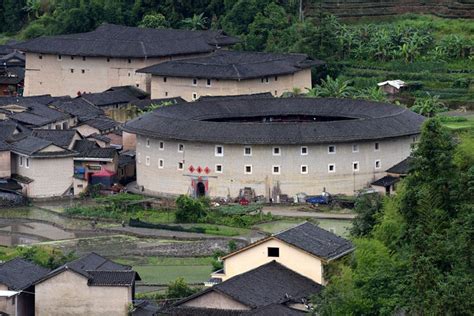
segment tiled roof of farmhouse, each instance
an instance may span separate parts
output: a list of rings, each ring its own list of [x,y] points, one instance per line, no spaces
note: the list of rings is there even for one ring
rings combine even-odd
[[[4,141],[0,139],[0,151],[6,151],[10,150],[10,148],[9,144]]]
[[[409,164],[413,163],[413,159],[412,157],[408,157],[397,164],[389,168],[386,172],[396,174],[404,175],[408,174],[411,168],[411,165]]]
[[[116,148],[109,147],[103,148],[99,147],[95,141],[91,141],[86,139],[82,140],[77,140],[74,146],[74,150],[78,152],[78,157],[85,158],[89,158],[108,159],[112,158],[119,153]]]
[[[281,232],[273,235],[276,238],[286,242],[323,259],[333,259],[341,256],[355,249],[350,241],[336,235],[313,224],[308,222],[305,222],[301,224]]]
[[[97,129],[100,131],[104,131],[116,128],[121,124],[107,117],[103,116],[102,117],[98,117],[87,120],[82,123],[83,124],[88,125]]]
[[[54,145],[66,148],[68,148],[72,142],[77,131],[73,129],[67,130],[63,130],[41,129],[36,129],[32,131],[32,136],[36,137],[52,142]]]
[[[348,142],[389,138],[418,134],[424,117],[404,108],[384,103],[350,99],[310,98],[257,98],[253,99],[230,99],[177,104],[161,108],[125,123],[124,130],[131,133],[157,138],[228,144],[310,144]],[[287,116],[312,118],[311,121],[278,122],[278,118]]]
[[[78,98],[70,100],[62,101],[57,101],[52,103],[54,107],[63,112],[77,117],[81,122],[94,118],[105,115],[103,110],[96,106],[90,103],[83,99]]]
[[[71,157],[75,155],[75,152],[64,148],[58,151],[50,151],[44,152],[40,151],[50,146],[55,144],[51,141],[32,136],[28,136],[24,138],[11,144],[11,151],[17,153],[39,158],[56,157]]]
[[[39,283],[66,270],[70,270],[83,276],[88,279],[88,285],[93,286],[131,286],[135,280],[140,280],[140,276],[135,272],[129,266],[118,264],[95,253],[91,253],[80,258],[67,263],[52,271],[37,282]]]
[[[263,93],[247,94],[221,96],[215,95],[217,96],[202,96],[197,99],[197,101],[220,101],[225,100],[246,99],[267,98],[273,98],[274,96],[269,92],[261,92]]]
[[[127,104],[133,101],[141,99],[147,96],[146,92],[142,91],[144,93],[140,95],[137,90],[141,91],[140,89],[136,88],[136,90],[129,89],[122,87],[121,89],[115,88],[116,89],[97,93],[87,93],[80,96],[77,98],[83,99],[92,104],[99,107],[120,104]]]
[[[396,183],[401,180],[400,179],[400,178],[387,175],[377,180],[372,182],[371,185],[375,186],[386,187],[387,187]]]
[[[37,38],[17,44],[16,48],[22,51],[49,54],[56,54],[86,56],[96,56],[126,58],[146,58],[209,52],[213,51],[216,46],[223,46],[235,44],[238,40],[228,36],[221,31],[197,31],[166,29],[154,29],[122,26],[110,24],[103,24],[93,31],[84,33],[43,37]]]
[[[271,304],[281,304],[290,301],[300,301],[320,292],[323,288],[323,286],[289,269],[275,261],[271,261],[252,270],[238,275],[178,302],[175,306],[179,306],[184,303],[211,291],[215,291],[223,294],[249,307],[254,308],[262,307]]]
[[[0,284],[4,284],[8,286],[8,288],[16,290],[23,290],[27,288],[32,284],[41,278],[48,274],[49,270],[45,268],[39,266],[29,261],[19,258],[15,258],[0,265]]]
[[[246,52],[238,51],[220,50],[208,56],[179,60],[168,61],[144,68],[138,71],[155,75],[164,76],[180,77],[203,78],[231,79],[238,80],[257,78],[267,76],[291,74],[318,64],[325,64],[322,61],[312,60],[305,54],[281,54],[258,52]]]

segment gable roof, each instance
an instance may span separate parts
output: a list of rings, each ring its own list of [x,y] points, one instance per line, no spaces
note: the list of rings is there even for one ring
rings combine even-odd
[[[413,157],[407,157],[407,158],[403,160],[395,165],[391,167],[385,172],[389,173],[403,175],[405,175],[409,173],[411,169],[411,165],[413,162]]]
[[[72,271],[88,279],[88,285],[93,286],[132,286],[135,280],[141,280],[140,276],[136,272],[132,271],[130,266],[123,265],[116,263],[93,252],[82,257],[67,263],[50,272],[42,278],[36,281],[35,283],[40,283],[54,276],[67,270]]]
[[[24,138],[11,144],[11,151],[18,154],[21,154],[37,158],[42,158],[67,157],[71,157],[77,154],[75,152],[61,147],[62,150],[54,151],[50,151],[42,152],[42,150],[52,145],[55,146],[52,141],[47,140],[32,136],[28,136]]]
[[[105,131],[119,127],[120,123],[117,122],[110,118],[103,116],[100,117],[92,118],[83,122],[83,123],[78,126],[85,125],[87,125],[92,127],[95,128],[101,132]]]
[[[236,80],[240,80],[277,75],[291,74],[318,64],[325,64],[321,61],[312,60],[305,54],[282,54],[259,52],[245,52],[239,51],[219,50],[209,56],[169,61],[150,66],[139,70],[136,72],[148,73],[153,75],[179,77],[223,79]]]
[[[327,260],[335,259],[354,250],[354,246],[350,241],[338,236],[309,222],[305,222],[294,227],[273,235],[274,237],[299,248],[320,258]]]
[[[127,104],[135,100],[138,100],[147,96],[146,92],[143,91],[135,87],[135,91],[130,88],[124,87],[115,87],[103,92],[93,93],[86,93],[79,96],[77,98],[86,100],[89,103],[99,107],[120,104]]]
[[[15,258],[0,265],[0,283],[6,285],[10,288],[16,290],[23,290],[27,288],[32,284],[41,278],[48,274],[49,270],[45,268],[39,266],[29,261],[19,258]]]
[[[17,140],[24,137],[30,133],[30,130],[25,127],[17,122],[14,121],[9,119],[9,120],[0,121],[0,139],[6,141],[10,141]]]
[[[90,32],[55,36],[41,37],[20,43],[14,46],[21,51],[48,54],[57,54],[87,56],[96,56],[126,58],[146,58],[188,54],[210,52],[218,46],[225,46],[235,44],[238,40],[228,36],[221,31],[197,31],[166,29],[157,29],[132,27],[109,24],[103,24],[95,30]]]
[[[386,187],[387,187],[396,183],[400,181],[400,178],[387,175],[377,180],[372,182],[371,185],[375,186]]]
[[[287,268],[276,261],[273,261],[246,272],[238,275],[178,302],[176,307],[190,301],[195,298],[212,291],[221,293],[251,308],[263,307],[273,303],[280,304],[289,301],[300,301],[320,292],[323,288],[323,286]]]
[[[3,140],[0,139],[0,151],[9,151],[10,149],[10,145]]]
[[[104,111],[98,107],[92,104],[84,99],[80,98],[74,98],[76,99],[62,101],[62,100],[54,102],[52,105],[59,110],[70,115],[75,116],[82,122],[90,119],[99,117],[105,115]]]
[[[59,111],[49,107],[43,103],[32,101],[27,101],[19,103],[11,103],[13,104],[17,104],[26,108],[25,111],[8,114],[9,118],[16,121],[28,126],[36,127],[40,127],[51,123],[70,118],[71,117],[67,114]]]
[[[118,154],[118,150],[116,148],[110,147],[103,148],[97,145],[96,141],[92,141],[86,139],[75,141],[74,150],[79,153],[76,159],[85,159],[89,158],[104,159],[112,159]]]
[[[33,130],[31,135],[51,142],[55,145],[60,147],[67,148],[70,146],[75,136],[78,132],[75,129],[65,130],[39,129]]]

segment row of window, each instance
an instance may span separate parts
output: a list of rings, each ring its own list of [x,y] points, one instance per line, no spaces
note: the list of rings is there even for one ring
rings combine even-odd
[[[272,174],[277,175],[281,174],[281,165],[272,165]],[[244,174],[252,174],[253,170],[253,165],[244,165]],[[308,174],[309,170],[308,165],[300,165],[300,174]],[[336,173],[336,163],[332,163],[328,165],[328,173]],[[358,172],[360,168],[360,165],[358,161],[352,162],[352,169],[354,172]],[[223,173],[223,164],[215,164],[215,173]],[[158,168],[163,170],[164,166],[164,159],[159,158],[158,163]],[[381,169],[381,161],[376,159],[374,165],[375,169]],[[183,162],[178,162],[177,170],[183,170],[184,166]],[[145,164],[150,167],[150,157],[146,155]],[[141,163],[139,156],[138,157],[138,162]]]
[[[224,147],[221,145],[215,145],[215,156],[221,157],[224,156]],[[243,155],[246,156],[252,156],[252,146],[244,146]],[[272,147],[272,152],[273,156],[281,156],[282,151],[281,147]],[[310,149],[306,146],[300,146],[300,155],[308,155]],[[336,145],[328,145],[328,154],[336,154]],[[359,145],[352,145],[352,152],[355,153],[359,152]],[[184,144],[179,143],[178,146],[178,152],[184,152]],[[164,150],[165,145],[163,141],[159,141],[159,150]],[[374,145],[374,151],[380,151],[380,146],[377,141]],[[150,139],[146,138],[146,147],[150,147]]]
[[[19,166],[22,167],[29,168],[30,166],[30,161],[28,157],[20,156],[19,157]]]
[[[71,60],[74,60],[75,58],[76,57],[82,58],[83,61],[86,61],[87,57],[86,56],[78,57],[80,56],[69,56]],[[63,60],[63,56],[61,55],[57,55],[57,59],[60,61]],[[43,59],[43,55],[38,55],[39,60],[40,59]],[[127,62],[130,63],[132,62],[132,59],[128,58],[130,59],[127,59]],[[111,60],[111,58],[107,58],[107,62],[110,62]]]

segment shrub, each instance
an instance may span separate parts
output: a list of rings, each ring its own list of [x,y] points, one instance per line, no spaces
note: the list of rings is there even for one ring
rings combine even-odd
[[[176,222],[181,223],[198,222],[207,215],[207,210],[205,205],[202,200],[197,200],[185,195],[181,195],[176,201],[177,208],[176,215]]]
[[[188,286],[184,279],[185,278],[180,277],[173,281],[168,284],[168,288],[166,292],[166,296],[168,299],[172,299],[183,298],[191,295],[199,291]]]

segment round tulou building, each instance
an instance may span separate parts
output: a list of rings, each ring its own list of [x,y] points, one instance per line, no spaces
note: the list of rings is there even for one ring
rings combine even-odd
[[[245,191],[276,201],[283,195],[292,197],[299,193],[310,195],[319,194],[324,190],[333,194],[351,194],[385,175],[385,170],[410,156],[412,145],[416,141],[424,118],[404,108],[384,103],[347,99],[283,98],[243,98],[233,97],[178,104],[161,108],[131,121],[124,126],[125,131],[136,135],[137,167],[137,183],[145,193],[171,195],[188,194],[194,196],[227,197],[236,198]]]

